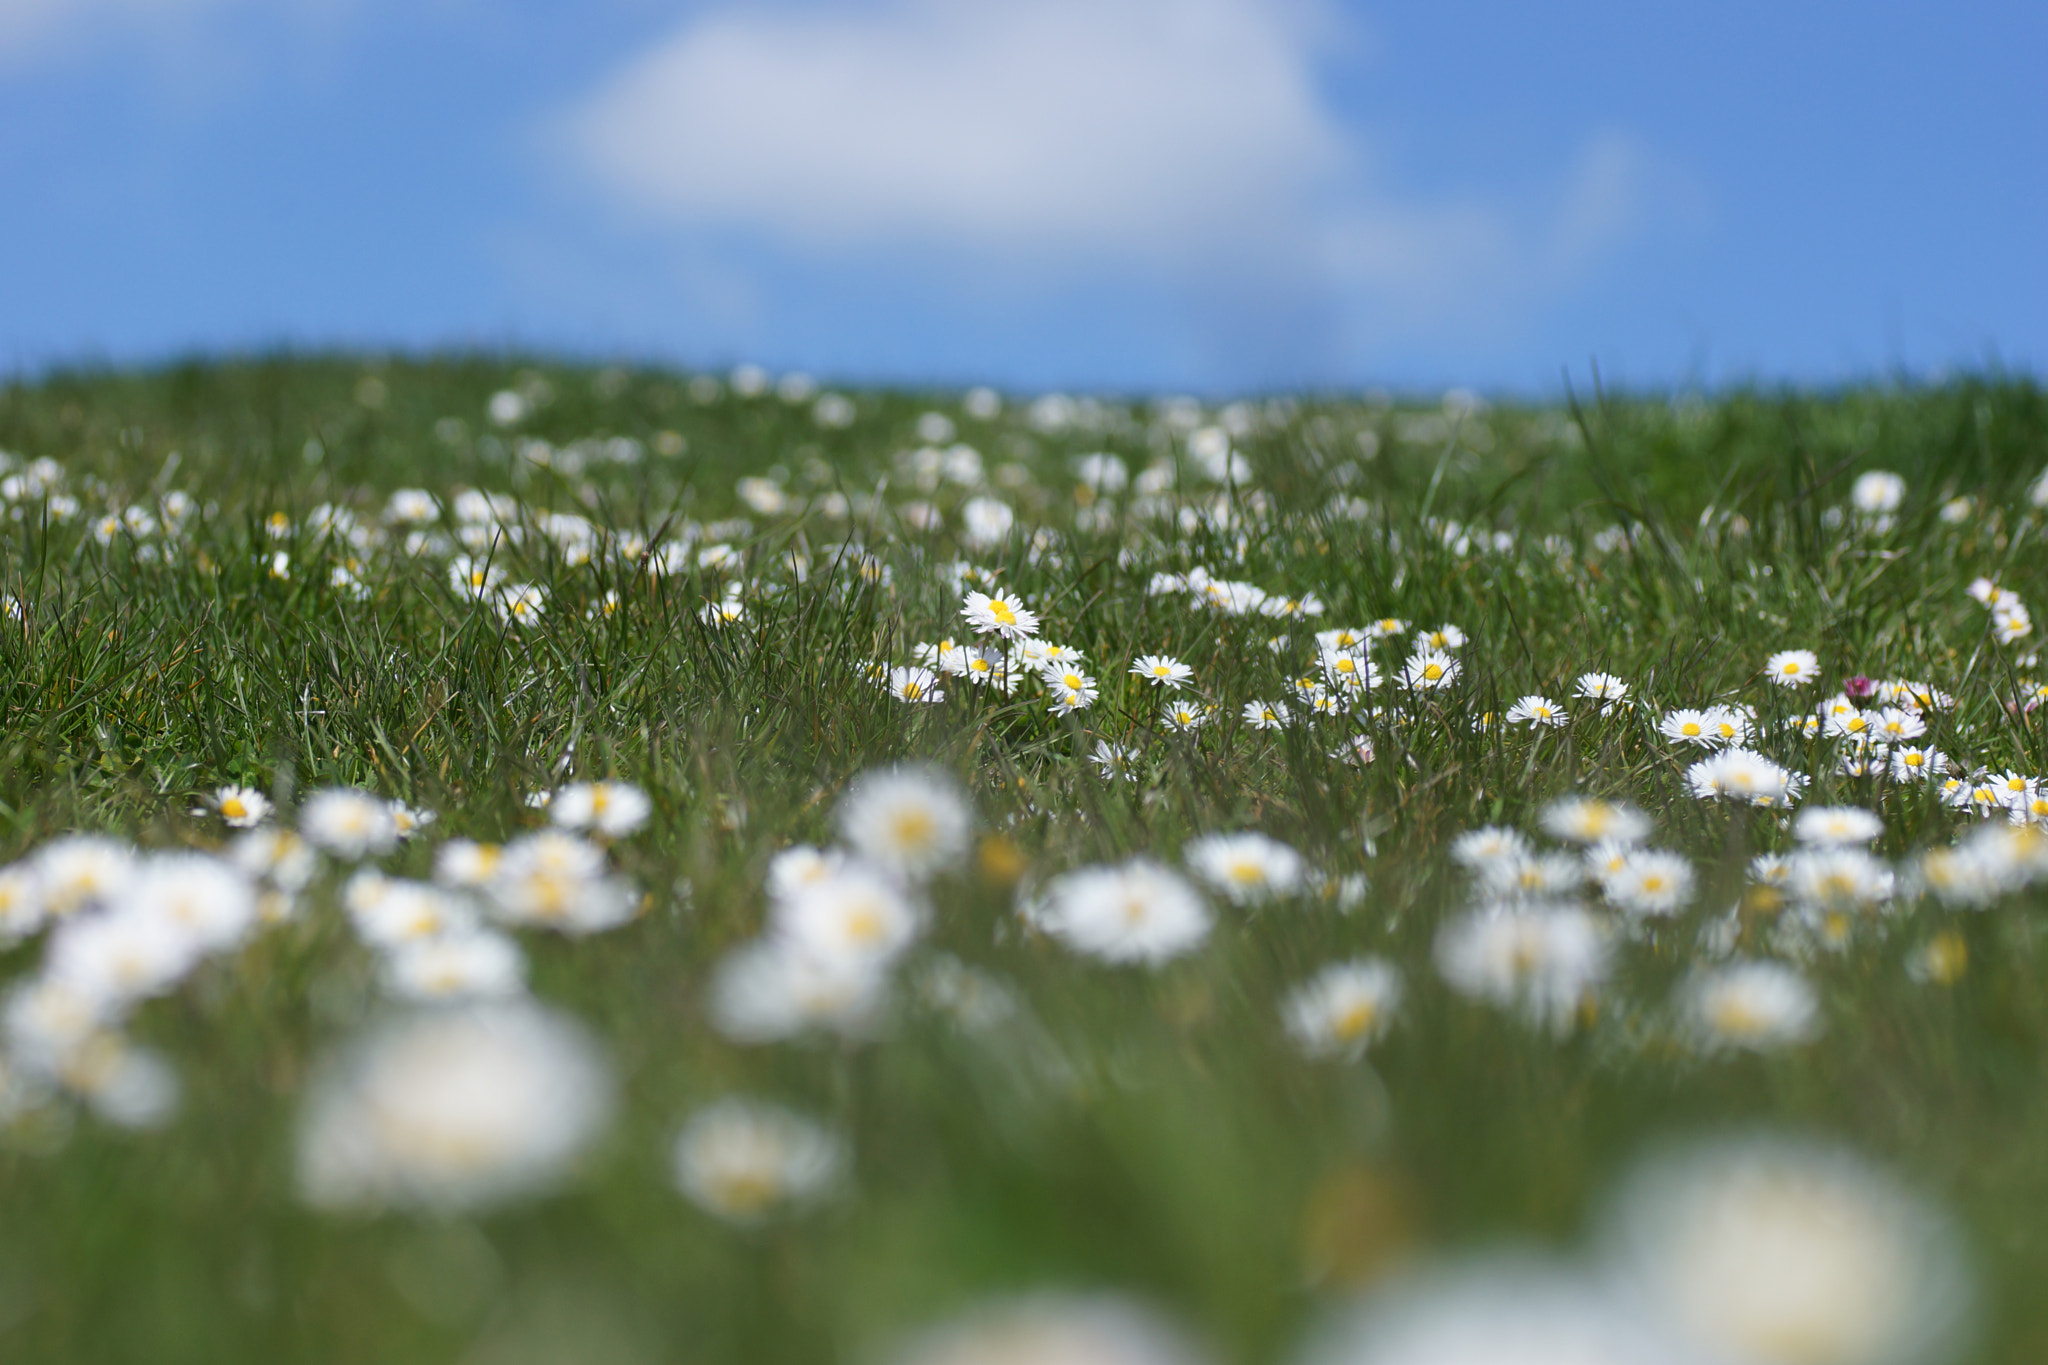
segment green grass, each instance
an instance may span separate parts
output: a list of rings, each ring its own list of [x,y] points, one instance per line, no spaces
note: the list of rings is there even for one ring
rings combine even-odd
[[[534,993],[589,1023],[623,1078],[619,1119],[565,1190],[471,1218],[331,1217],[294,1198],[293,1127],[307,1070],[379,1005],[370,963],[321,882],[302,915],[139,1011],[132,1031],[175,1062],[185,1099],[167,1128],[127,1133],[58,1098],[0,1129],[0,1357],[74,1361],[853,1360],[982,1296],[1051,1284],[1126,1289],[1166,1307],[1236,1361],[1283,1359],[1321,1303],[1398,1255],[1530,1240],[1570,1246],[1617,1170],[1658,1137],[1760,1123],[1840,1138],[1941,1201],[1964,1226],[1987,1305],[1981,1360],[2048,1357],[2048,1240],[2048,1004],[2038,896],[1970,914],[1915,900],[1804,970],[1822,995],[1825,1036],[1781,1053],[1698,1058],[1672,1042],[1666,1011],[1701,924],[1740,897],[1747,855],[1791,842],[1771,814],[1695,802],[1656,711],[1736,698],[1783,717],[1857,674],[1925,679],[1957,696],[1932,738],[1968,763],[2048,774],[2042,721],[2013,709],[2037,636],[2000,646],[1964,586],[1981,574],[2038,603],[2048,551],[2026,489],[2048,461],[2048,395],[2019,378],[1821,394],[1752,392],[1687,403],[1583,393],[1568,410],[1498,408],[1464,417],[1306,397],[1242,410],[1251,487],[1181,489],[1230,525],[1078,512],[1070,456],[1184,461],[1186,440],[1146,405],[1104,404],[1089,427],[1042,430],[1017,407],[980,421],[948,394],[858,393],[852,425],[829,429],[775,396],[697,401],[677,374],[313,357],[54,376],[0,390],[0,449],[59,462],[77,517],[0,520],[0,588],[24,605],[0,639],[0,853],[13,858],[66,830],[110,830],[150,847],[218,847],[226,831],[191,809],[220,783],[248,782],[289,806],[313,787],[353,783],[440,813],[388,866],[424,877],[441,836],[497,840],[542,823],[524,795],[579,775],[639,783],[656,814],[615,856],[652,902],[635,924],[590,939],[527,938]],[[760,929],[766,859],[791,841],[830,841],[832,802],[853,773],[909,755],[936,762],[970,784],[983,830],[1017,849],[1034,878],[1147,850],[1169,862],[1196,832],[1258,828],[1372,885],[1364,906],[1225,910],[1203,950],[1155,971],[1094,965],[1021,928],[1007,878],[971,867],[940,882],[926,943],[1001,977],[1026,1001],[1033,1027],[963,1033],[899,990],[896,1026],[877,1043],[733,1046],[707,1024],[702,1001],[713,964]],[[1568,789],[1632,800],[1699,869],[1702,893],[1678,927],[1624,949],[1592,1023],[1559,1041],[1447,990],[1430,961],[1438,923],[1466,900],[1444,845],[1479,823],[1518,823]],[[450,592],[440,559],[353,549],[307,522],[323,502],[375,519],[392,489],[477,487],[655,540],[717,520],[759,579],[795,549],[812,572],[721,630],[698,617],[719,579],[695,568],[657,578],[627,559],[572,565],[542,538],[497,553],[511,577],[546,589],[546,616],[520,629]],[[778,1099],[831,1122],[851,1143],[852,1180],[824,1207],[750,1232],[723,1227],[674,1192],[667,1145],[690,1109],[731,1091]],[[1062,721],[1033,689],[906,708],[862,681],[862,665],[963,630],[941,566],[959,556],[998,571],[1103,683],[1096,706]],[[1314,663],[1310,629],[1391,616],[1467,632],[1460,684],[1391,716],[1258,732],[1235,715]],[[1393,958],[1409,981],[1401,1018],[1364,1064],[1304,1060],[1281,1030],[1276,1001],[1318,965],[1364,951]],[[1764,746],[1815,779],[1806,799],[1879,809],[1884,855],[1902,861],[1967,826],[1926,795],[1834,772],[1835,745],[1772,734]],[[1641,705],[1541,736],[1472,722],[1598,668],[1629,680]],[[1145,591],[1151,575],[1197,567],[1327,604],[1318,623],[1228,617]],[[916,492],[897,461],[927,409],[950,413],[991,482]],[[1174,653],[1223,709],[1192,741],[1160,734],[1131,656]],[[179,537],[92,536],[96,517],[180,489],[201,505]],[[544,467],[518,453],[519,437],[635,439],[642,459]],[[1834,513],[1866,469],[1901,473],[1909,494],[1888,531]],[[999,549],[961,549],[958,504],[990,491],[1017,508],[1018,532]],[[1946,927],[1966,936],[1970,969],[1949,987],[1911,981],[1904,960]],[[1795,646],[1820,653],[1823,689],[1790,697],[1758,680],[1766,656]],[[734,481],[775,468],[812,511],[764,517],[737,502]],[[1106,784],[1083,757],[1099,736],[1136,745],[1135,781]],[[491,427],[485,404],[508,384],[545,398],[516,434]],[[830,563],[855,542],[889,569],[882,584]],[[943,528],[915,531],[890,510],[915,497],[938,505]],[[1327,754],[1361,728],[1378,756],[1360,769]],[[32,941],[0,957],[10,979],[37,969]],[[329,583],[356,560],[365,598]]]

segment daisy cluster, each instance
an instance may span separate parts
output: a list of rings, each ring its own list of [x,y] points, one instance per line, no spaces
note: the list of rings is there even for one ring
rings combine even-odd
[[[1622,646],[1551,669],[1542,641],[1408,575],[1407,562],[1581,588],[1634,558],[1651,532],[1630,523],[1567,539],[1422,515],[1402,522],[1352,492],[1380,430],[1315,432],[1356,452],[1325,460],[1311,505],[1262,488],[1258,438],[1310,425],[1282,404],[1120,406],[1053,395],[1017,411],[979,390],[954,414],[927,411],[867,482],[803,447],[732,484],[740,516],[615,516],[609,482],[680,456],[682,437],[543,439],[527,429],[553,399],[532,382],[490,397],[480,439],[454,418],[440,439],[500,463],[510,490],[412,488],[260,516],[241,542],[218,534],[219,506],[175,489],[132,500],[46,460],[0,459],[0,499],[22,526],[69,527],[108,564],[245,576],[249,589],[369,611],[429,602],[437,620],[512,643],[529,678],[564,669],[539,644],[612,632],[652,613],[742,679],[816,607],[875,627],[837,659],[799,658],[820,705],[884,717],[888,744],[802,781],[810,801],[749,826],[750,790],[720,792],[721,829],[683,828],[657,782],[572,781],[526,797],[509,838],[472,839],[474,811],[434,812],[348,785],[277,797],[232,784],[203,797],[176,851],[85,832],[45,839],[0,871],[0,931],[24,956],[0,1006],[0,1120],[81,1106],[124,1128],[163,1126],[178,1107],[179,1074],[137,1024],[149,1003],[253,964],[265,939],[342,942],[382,1004],[311,1071],[297,1102],[297,1193],[316,1210],[465,1215],[558,1189],[604,1160],[636,1087],[621,1044],[546,995],[546,958],[632,944],[665,893],[645,844],[735,836],[687,863],[718,895],[696,924],[707,956],[674,965],[676,1012],[718,1051],[717,1093],[663,1115],[663,1177],[702,1214],[753,1234],[855,1202],[875,1155],[863,1063],[897,1036],[941,1027],[1043,1053],[1064,1094],[1120,1084],[1111,1040],[1093,1070],[1043,1024],[1063,991],[1109,991],[1145,1010],[1209,1010],[1321,1091],[1382,1094],[1378,1070],[1406,1046],[1477,1036],[1578,1064],[1732,1076],[1835,1046],[1870,978],[1932,996],[1970,972],[1970,943],[2048,875],[2048,788],[1984,711],[2020,726],[2043,699],[2025,604],[1987,577],[1967,589],[1981,653],[1870,654],[1875,678],[1841,668],[1833,636],[1788,627],[1707,684]],[[1955,1228],[1905,1181],[1833,1143],[1752,1132],[1653,1151],[1612,1180],[1583,1252],[1413,1262],[1291,1349],[1300,1365],[1657,1361],[1685,1365],[1880,1365],[1939,1360],[1964,1338],[1970,1282]],[[1116,1294],[1048,1293],[989,1302],[905,1337],[888,1360],[1192,1364],[1213,1357],[1173,1315]],[[784,402],[825,440],[862,420],[857,399],[748,369],[688,391],[691,403]],[[1828,523],[1875,559],[1910,510],[1903,478],[1867,472]],[[1387,446],[1482,452],[1495,439],[1474,402],[1385,422]],[[1401,569],[1370,579],[1316,567],[1368,534]],[[5,613],[27,638],[57,608],[10,595]],[[785,1081],[812,1062],[831,1070],[834,1104]],[[1721,514],[1712,536],[1754,534]]]
[[[6,1048],[0,1092],[8,1119],[72,1096],[117,1125],[153,1128],[173,1116],[180,1089],[169,1062],[128,1039],[126,1025],[142,1004],[176,990],[197,972],[247,952],[260,940],[338,913],[375,963],[380,992],[413,1022],[394,1023],[358,1045],[309,1101],[302,1172],[315,1203],[460,1204],[532,1188],[592,1137],[608,1086],[594,1047],[568,1022],[530,1001],[520,930],[585,936],[617,928],[643,911],[645,895],[611,867],[611,846],[644,826],[652,807],[639,788],[616,782],[577,782],[542,796],[552,822],[498,845],[452,838],[435,846],[431,881],[388,876],[378,864],[436,827],[435,814],[349,787],[312,791],[284,824],[274,803],[248,787],[222,787],[205,810],[235,833],[219,851],[148,852],[104,835],[66,835],[0,870],[0,909],[10,943],[41,941],[40,967],[12,984],[0,1013]],[[531,1122],[544,1112],[558,1125],[552,1137]]]

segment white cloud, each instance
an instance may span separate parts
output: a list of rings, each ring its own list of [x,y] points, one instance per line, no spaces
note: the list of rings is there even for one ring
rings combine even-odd
[[[1309,62],[1314,13],[1256,0],[895,0],[876,8],[732,11],[695,20],[624,70],[571,121],[571,136],[603,183],[626,202],[685,225],[744,225],[809,248],[923,241],[1045,253],[1162,255],[1269,237],[1315,195],[1341,182],[1354,156],[1344,132],[1319,100]]]
[[[916,257],[939,279],[1066,284],[1148,277],[1179,297],[1191,323],[1228,369],[1231,348],[1267,347],[1279,367],[1345,367],[1413,338],[1497,337],[1574,288],[1645,227],[1662,173],[1649,149],[1617,133],[1594,134],[1546,195],[1417,196],[1390,189],[1374,171],[1368,145],[1334,111],[1318,83],[1317,58],[1351,35],[1313,0],[883,0],[857,5],[798,0],[799,7],[729,8],[697,16],[621,69],[557,125],[577,167],[634,221],[663,226],[701,259],[728,259],[731,243],[766,241],[814,262]]]

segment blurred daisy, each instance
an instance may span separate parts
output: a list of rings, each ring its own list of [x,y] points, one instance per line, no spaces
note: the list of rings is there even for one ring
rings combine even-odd
[[[611,929],[636,917],[644,902],[635,887],[623,878],[607,874],[602,849],[565,831],[550,829],[524,835],[507,843],[500,852],[485,887],[491,907],[505,923],[553,929],[571,935],[585,935]]]
[[[1653,1157],[1624,1180],[1605,1220],[1605,1256],[1615,1288],[1714,1359],[1753,1365],[1900,1365],[1951,1359],[1962,1342],[1972,1292],[1952,1224],[1938,1209],[1843,1148],[1805,1139],[1761,1135],[1703,1140]]]
[[[1661,917],[1675,914],[1692,901],[1695,883],[1694,870],[1682,854],[1660,850],[1639,849],[1630,851],[1616,868],[1601,877],[1601,889],[1610,903],[1627,914],[1645,917]]]
[[[1297,1358],[1298,1365],[1695,1365],[1682,1345],[1640,1318],[1624,1301],[1566,1267],[1526,1257],[1499,1255],[1403,1275],[1325,1324]]]
[[[934,767],[904,765],[867,771],[853,778],[837,808],[836,820],[842,835],[852,848],[877,865],[917,882],[958,863],[965,856],[972,832],[973,812],[957,781]]]
[[[645,792],[631,784],[614,781],[570,784],[557,791],[547,807],[551,822],[565,829],[594,832],[610,839],[625,837],[643,826],[651,813],[651,803]]]
[[[613,1102],[609,1067],[582,1029],[564,1016],[523,1001],[430,1011],[378,1025],[329,1063],[310,1088],[300,1124],[298,1169],[301,1194],[316,1207],[465,1209],[495,1204],[557,1184],[607,1126]]]
[[[787,1040],[814,1030],[832,1030],[849,1037],[863,1037],[873,1031],[885,1005],[888,980],[885,962],[865,957],[829,956],[808,951],[800,942],[771,938],[745,945],[728,954],[715,969],[707,993],[707,1012],[715,1029],[737,1043],[760,1044]]]
[[[837,868],[830,876],[804,885],[773,906],[769,922],[770,934],[791,944],[806,955],[827,962],[886,963],[903,953],[924,926],[919,907],[890,879],[871,867],[857,864]]]
[[[1289,993],[1282,1005],[1282,1018],[1290,1035],[1308,1056],[1358,1056],[1387,1029],[1401,998],[1400,972],[1391,964],[1376,957],[1331,964]]]
[[[1437,936],[1435,955],[1440,974],[1459,993],[1521,1014],[1533,1024],[1561,1035],[1568,1032],[1607,974],[1610,953],[1605,935],[1590,915],[1576,908],[1487,908],[1447,921]]]
[[[672,1151],[674,1177],[681,1192],[701,1209],[729,1222],[749,1226],[817,1200],[836,1182],[847,1160],[843,1142],[829,1131],[788,1109],[730,1096],[696,1112],[683,1126]]]
[[[1046,886],[1042,899],[1024,906],[1024,915],[1033,925],[1076,950],[1115,963],[1157,964],[1196,949],[1211,930],[1211,914],[1196,890],[1171,870],[1142,856],[1118,865],[1082,868],[1055,878]]]
[[[1638,809],[1628,804],[1575,795],[1561,798],[1546,806],[1540,818],[1543,828],[1554,837],[1570,842],[1588,845],[1607,843],[1635,844],[1648,837],[1652,827],[1649,818]]]
[[[1482,876],[1495,867],[1516,863],[1528,857],[1531,851],[1527,837],[1514,829],[1502,826],[1485,826],[1459,835],[1451,842],[1450,855],[1455,862]]]
[[[1099,739],[1090,756],[1100,775],[1106,780],[1128,779],[1133,775],[1131,770],[1137,756],[1135,750],[1130,746]]]
[[[1696,974],[1686,986],[1682,998],[1684,1015],[1700,1045],[1710,1049],[1737,1048],[1761,1051],[1808,1041],[1820,1032],[1819,1003],[1810,985],[1795,970],[1774,961],[1738,962]]]
[[[386,990],[397,998],[422,1002],[503,998],[520,995],[525,989],[525,957],[516,943],[505,935],[482,929],[464,929],[402,944],[383,958],[383,978]]]
[[[1235,904],[1252,905],[1294,894],[1302,884],[1306,867],[1299,853],[1289,846],[1256,831],[1205,835],[1189,844],[1183,851],[1188,865],[1200,880]]]
[[[129,845],[100,835],[76,834],[55,837],[39,849],[32,860],[48,915],[59,919],[83,910],[107,906],[128,887],[135,873],[135,853]]]
[[[889,1365],[1205,1365],[1207,1356],[1195,1350],[1174,1326],[1146,1308],[1108,1295],[1047,1294],[980,1306],[955,1319],[915,1335],[887,1359]]]
[[[1870,843],[1881,835],[1884,827],[1881,819],[1872,812],[1854,807],[1806,807],[1795,817],[1793,828],[1795,837],[1804,843],[1823,846]]]
[[[299,819],[300,832],[316,847],[347,861],[390,852],[399,839],[398,827],[389,804],[365,792],[350,788],[326,788],[313,793],[301,809]]]

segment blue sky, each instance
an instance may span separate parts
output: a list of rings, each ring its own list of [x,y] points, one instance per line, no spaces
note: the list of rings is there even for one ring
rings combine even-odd
[[[550,5],[436,0],[0,0],[0,368],[290,345],[513,348],[719,366],[743,359],[849,380],[1224,391],[1283,384],[1556,391],[1565,372],[1643,386],[1842,379],[1992,366],[2041,374],[2048,356],[2048,7],[2036,4],[1339,4],[1329,0],[779,0],[681,5],[619,0]]]

